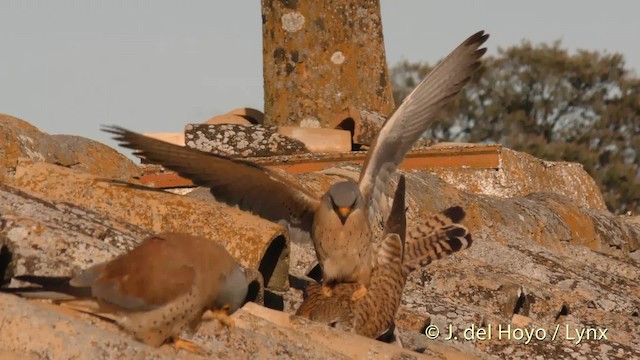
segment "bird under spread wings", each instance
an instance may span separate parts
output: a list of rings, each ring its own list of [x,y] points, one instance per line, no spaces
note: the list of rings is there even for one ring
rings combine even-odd
[[[368,285],[372,268],[377,260],[372,244],[371,221],[380,210],[381,199],[391,176],[412,146],[435,120],[438,113],[465,85],[480,65],[480,59],[487,49],[480,47],[490,36],[481,31],[467,39],[442,60],[402,103],[384,124],[365,160],[358,183],[348,181],[336,183],[319,199],[274,171],[245,160],[234,159],[164,142],[115,126],[103,128],[108,132],[113,133],[122,146],[133,149],[135,154],[142,156],[149,162],[159,164],[191,180],[194,184],[208,188],[217,200],[250,212],[261,217],[288,227],[293,241],[312,239],[322,270],[325,284],[334,284],[340,282],[357,282],[364,286]]]
[[[391,210],[383,231],[383,239],[377,255],[377,262],[373,269],[370,283],[366,294],[361,299],[353,300],[353,294],[359,291],[358,284],[352,283],[337,284],[331,296],[323,296],[320,284],[311,284],[305,289],[307,296],[295,314],[314,321],[324,323],[345,331],[351,331],[372,338],[376,338],[385,333],[392,323],[399,306],[407,274],[403,265],[405,239],[406,235],[405,182],[405,177],[401,176],[397,186]]]
[[[372,338],[377,338],[386,333],[393,323],[402,298],[404,286],[409,273],[432,262],[469,247],[472,243],[472,238],[466,227],[460,224],[466,214],[460,206],[452,207],[430,217],[414,231],[406,231],[404,176],[401,176],[398,185],[389,217],[386,222],[381,246],[378,252],[378,261],[373,270],[367,293],[360,300],[354,301],[352,295],[360,290],[356,283],[342,283],[335,286],[330,297],[322,295],[321,284],[312,283],[305,288],[306,298],[295,314],[314,321],[326,324],[341,330],[354,332]]]

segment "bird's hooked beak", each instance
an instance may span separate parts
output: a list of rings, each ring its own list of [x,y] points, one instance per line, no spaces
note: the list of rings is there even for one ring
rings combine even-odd
[[[352,208],[350,207],[339,207],[335,210],[337,210],[337,213],[343,225],[345,224],[347,218],[352,211]]]

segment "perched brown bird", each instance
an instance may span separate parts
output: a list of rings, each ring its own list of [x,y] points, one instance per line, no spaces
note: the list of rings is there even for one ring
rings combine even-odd
[[[427,219],[416,231],[411,231],[405,242],[406,222],[404,207],[404,177],[401,176],[395,195],[391,212],[385,225],[383,241],[378,254],[378,264],[373,268],[371,280],[366,295],[359,301],[353,301],[353,293],[360,289],[357,283],[343,283],[335,285],[332,296],[323,296],[320,284],[312,284],[306,287],[306,298],[297,311],[297,315],[347,331],[351,331],[372,338],[376,338],[385,333],[393,322],[399,306],[407,276],[410,272],[435,260],[469,247],[472,243],[472,238],[467,229],[458,223],[464,218],[464,211],[459,207],[452,207]]]
[[[367,155],[358,183],[350,181],[336,183],[319,199],[276,172],[245,160],[234,159],[164,142],[118,127],[104,127],[104,131],[113,133],[122,146],[130,148],[150,162],[159,164],[193,181],[196,185],[208,187],[217,200],[253,213],[266,219],[287,226],[294,241],[311,238],[323,273],[324,294],[330,295],[330,285],[343,282],[357,282],[363,286],[356,297],[365,295],[376,258],[372,242],[371,222],[380,211],[381,198],[391,176],[412,146],[434,121],[439,111],[460,91],[480,65],[479,59],[486,52],[486,48],[479,48],[490,36],[480,31],[467,39],[436,66],[430,74],[413,90],[385,123]]]
[[[141,341],[152,346],[158,346],[173,338],[176,349],[182,348],[189,351],[200,352],[198,346],[178,337],[183,331],[192,332],[196,330],[205,312],[228,326],[234,326],[228,314],[239,308],[244,302],[248,292],[248,281],[243,269],[223,247],[205,238],[177,233],[164,233],[147,238],[132,250],[107,262],[92,266],[67,282],[74,297],[61,297],[62,304],[83,311],[114,320],[118,325]],[[18,280],[34,282],[34,276],[17,276]],[[32,294],[20,293],[29,297],[48,297]],[[83,292],[87,298],[78,297]]]

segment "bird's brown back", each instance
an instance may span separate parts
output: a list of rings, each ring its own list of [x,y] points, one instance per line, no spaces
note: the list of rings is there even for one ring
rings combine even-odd
[[[296,315],[318,322],[346,329],[347,330],[353,327],[353,303],[351,300],[352,293],[359,288],[359,284],[355,283],[343,283],[337,284],[332,290],[332,296],[328,297],[324,296],[321,291],[321,285],[316,283],[308,285],[305,290],[307,295],[306,299],[296,311]]]
[[[129,252],[110,261],[99,267],[94,281],[91,285],[93,294],[102,300],[133,310],[147,310],[139,307],[139,302],[133,299],[142,300],[148,309],[163,305],[190,291],[194,285],[202,285],[197,283],[199,279],[212,279],[208,274],[214,274],[216,278],[230,272],[235,263],[233,259],[223,247],[206,238],[176,233],[162,233],[145,239],[140,245]],[[217,291],[219,280],[211,283],[213,293]]]

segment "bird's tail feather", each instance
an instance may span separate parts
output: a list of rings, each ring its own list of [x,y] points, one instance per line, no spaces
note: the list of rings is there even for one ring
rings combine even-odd
[[[44,276],[28,275],[21,275],[13,277],[17,280],[30,283],[39,286],[31,286],[12,288],[2,288],[0,291],[8,293],[14,293],[27,298],[35,298],[57,300],[66,300],[89,297],[91,296],[91,289],[86,287],[75,287],[70,285],[71,277]]]
[[[0,289],[0,292],[14,294],[24,298],[30,299],[34,299],[51,300],[56,302],[60,301],[64,301],[73,300],[77,298],[75,297],[64,293],[52,291],[45,291],[38,287],[21,287],[19,288],[4,288]]]
[[[99,317],[111,321],[117,321],[115,308],[106,304],[98,302],[91,297],[91,289],[87,287],[74,287],[69,284],[71,277],[33,276],[35,275],[21,275],[13,278],[39,286],[31,286],[8,288],[4,288],[0,289],[1,292],[14,294],[24,298],[31,299],[50,300],[60,306]]]
[[[116,312],[111,309],[107,306],[96,301],[91,299],[79,299],[77,300],[63,301],[58,305],[68,308],[72,309],[76,311],[85,313],[102,318],[108,320],[116,322],[120,319],[119,318]]]
[[[383,238],[378,255],[378,261],[382,263],[387,263],[396,260],[403,262],[406,233],[406,218],[405,195],[405,176],[401,175],[395,192],[391,211],[385,224],[382,237]],[[397,235],[397,238],[392,236],[393,234]]]
[[[103,183],[110,184],[114,186],[118,186],[130,188],[139,190],[148,191],[162,192],[171,194],[173,193],[168,192],[163,189],[156,188],[130,182],[121,180],[105,178],[97,178],[93,180],[98,183]]]
[[[401,238],[401,236],[395,233],[391,233],[386,235],[381,244],[378,254],[378,263],[379,265],[395,262],[401,263],[403,254],[403,244]]]
[[[412,271],[420,267],[425,266],[435,260],[446,257],[451,254],[468,248],[473,242],[472,237],[467,228],[459,223],[466,216],[464,211],[459,205],[445,210],[428,218],[425,222],[409,232],[405,248],[405,253],[404,264],[408,271]]]

